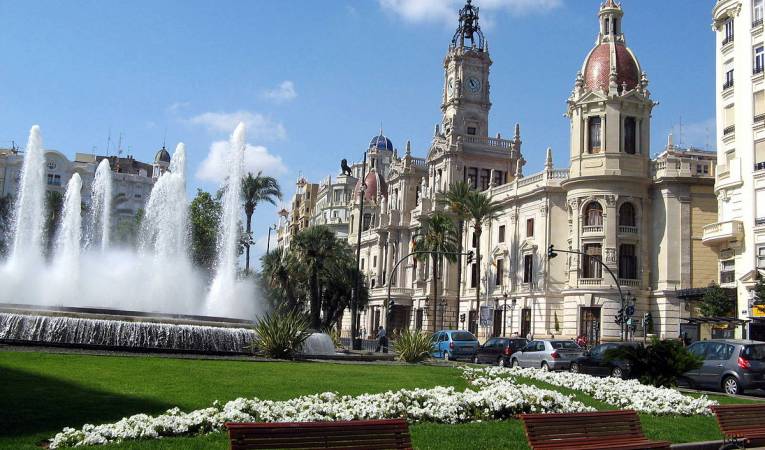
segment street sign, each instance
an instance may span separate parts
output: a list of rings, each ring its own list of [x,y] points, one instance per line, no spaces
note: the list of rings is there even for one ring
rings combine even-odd
[[[493,323],[494,309],[487,306],[481,306],[480,311],[480,325],[485,327],[489,326]]]
[[[628,316],[633,316],[635,312],[635,306],[633,305],[628,305],[625,309],[625,314]]]

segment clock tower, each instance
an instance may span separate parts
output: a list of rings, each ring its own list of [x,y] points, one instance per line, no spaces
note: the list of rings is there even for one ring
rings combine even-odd
[[[472,0],[467,0],[466,5],[460,10],[459,23],[444,61],[445,77],[442,103],[441,107],[443,115],[442,126],[445,134],[474,135],[481,137],[488,137],[488,115],[491,105],[489,98],[489,69],[492,63],[488,51],[488,44],[479,26],[479,8],[471,4]]]

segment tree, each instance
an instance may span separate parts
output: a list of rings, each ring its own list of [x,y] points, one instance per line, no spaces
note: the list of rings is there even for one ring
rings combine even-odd
[[[8,194],[7,195],[0,197],[0,257],[5,256],[8,250],[8,240],[10,236],[12,224],[12,214],[14,201],[12,195]]]
[[[56,234],[60,224],[64,203],[64,195],[57,191],[45,191],[45,204],[44,233],[44,248],[47,255],[51,255],[53,248]]]
[[[133,217],[119,220],[114,229],[114,234],[113,241],[115,244],[130,248],[133,248],[137,245],[139,233],[144,216],[144,211],[142,208],[137,210]]]
[[[754,301],[754,305],[759,306],[765,305],[765,276],[761,275],[758,270],[757,284],[755,284],[754,291],[755,297]]]
[[[245,246],[246,256],[246,262],[245,273],[248,273],[250,268],[250,251],[252,235],[251,222],[256,207],[259,203],[264,201],[275,205],[277,199],[281,200],[282,194],[279,184],[275,178],[268,176],[263,176],[261,171],[255,177],[249,172],[242,180],[242,196],[244,209],[246,217],[246,233],[249,238]]]
[[[692,354],[677,340],[661,340],[654,338],[649,346],[635,345],[629,345],[619,346],[614,349],[607,350],[604,356],[606,360],[617,359],[629,362],[631,374],[635,376],[644,384],[648,384],[658,387],[669,387],[676,386],[678,379],[686,372],[700,368],[702,364],[702,358]]]
[[[421,220],[421,227],[414,240],[414,250],[420,252],[427,252],[418,254],[416,258],[422,261],[427,261],[430,256],[432,271],[432,290],[433,294],[432,305],[432,331],[436,332],[436,324],[439,270],[444,258],[450,262],[455,262],[459,238],[456,232],[452,219],[443,212],[435,212],[430,217],[426,217]]]
[[[466,195],[465,209],[472,224],[476,246],[476,307],[480,318],[481,258],[480,248],[482,229],[483,225],[488,222],[497,218],[501,207],[499,203],[494,201],[487,194],[473,190]]]
[[[703,296],[699,307],[701,314],[705,317],[724,317],[732,315],[735,310],[735,301],[720,286],[713,282],[706,290]]]
[[[322,313],[321,330],[330,329],[340,322],[345,309],[350,307],[357,277],[363,279],[363,274],[357,269],[354,254],[347,242],[338,240],[339,249],[334,256],[327,263],[320,275],[320,287],[322,294],[321,305]],[[360,283],[360,289],[358,299],[358,308],[365,308],[369,299],[369,292],[365,283]]]
[[[462,263],[463,243],[464,225],[469,216],[466,206],[468,195],[472,189],[470,184],[465,181],[457,181],[450,186],[449,191],[442,195],[438,202],[445,205],[453,216],[457,224],[458,245],[457,250],[458,254],[456,259],[457,265],[457,279],[460,284],[462,280]],[[459,304],[461,289],[457,288],[457,302]]]
[[[222,208],[221,202],[219,197],[214,197],[209,193],[202,190],[198,189],[196,197],[191,201],[189,212],[189,219],[191,226],[191,253],[192,261],[198,266],[212,273],[216,261],[217,249],[217,238]]]
[[[296,279],[304,272],[291,270],[298,264],[293,260],[293,256],[290,252],[277,248],[265,254],[261,258],[261,279],[265,291],[273,309],[287,312],[301,310],[300,289],[303,280]]]
[[[320,272],[325,269],[325,264],[340,251],[341,246],[333,232],[327,226],[312,226],[302,231],[296,235],[292,242],[297,260],[304,267],[308,277],[308,287],[310,303],[310,324],[313,329],[320,329],[321,323],[321,309]]]

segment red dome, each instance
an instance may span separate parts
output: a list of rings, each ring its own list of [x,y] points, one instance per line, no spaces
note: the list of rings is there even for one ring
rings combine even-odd
[[[376,202],[379,194],[387,198],[388,194],[387,189],[387,184],[383,176],[378,174],[375,170],[371,170],[367,175],[365,179],[366,189],[364,198],[365,202]],[[358,198],[361,184],[361,180],[358,180],[354,189],[354,198]]]
[[[599,90],[606,92],[609,90],[609,79],[612,62],[612,58],[616,59],[613,64],[616,68],[617,78],[617,84],[621,90],[623,84],[626,84],[628,91],[636,88],[640,80],[640,70],[637,62],[627,47],[621,43],[603,43],[594,48],[585,63],[584,71],[583,75],[587,89],[594,91]]]

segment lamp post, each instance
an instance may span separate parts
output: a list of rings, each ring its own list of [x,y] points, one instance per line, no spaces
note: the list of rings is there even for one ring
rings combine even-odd
[[[267,255],[270,251],[270,240],[271,232],[272,230],[276,232],[277,228],[276,224],[273,224],[268,227],[267,250],[266,253]]]
[[[447,300],[442,298],[438,301],[437,306],[441,311],[440,329],[444,329],[444,321],[445,311],[447,304]]]
[[[361,256],[361,236],[363,229],[363,210],[366,187],[365,181],[366,175],[366,169],[367,153],[365,150],[363,161],[360,188],[359,215],[357,240],[356,263],[357,268],[355,276],[355,288],[351,306],[351,333],[352,349],[357,350],[361,350],[361,341],[357,337],[359,324],[358,323],[358,307],[361,283],[361,270],[360,266]]]

